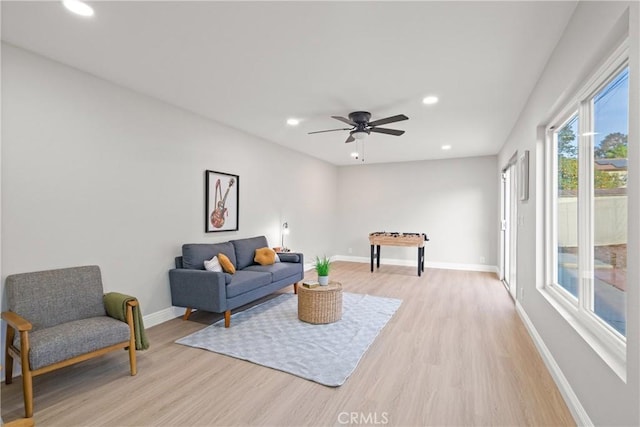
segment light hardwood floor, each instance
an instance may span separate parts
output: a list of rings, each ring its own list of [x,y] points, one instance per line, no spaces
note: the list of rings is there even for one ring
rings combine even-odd
[[[34,378],[36,426],[216,426],[249,425],[295,426],[362,425],[424,426],[497,425],[563,426],[575,424],[559,392],[514,309],[514,304],[501,283],[490,273],[428,269],[418,278],[414,267],[381,266],[379,271],[370,274],[368,264],[335,262],[331,278],[342,282],[345,292],[364,293],[403,299],[402,305],[371,346],[350,378],[340,388],[330,388],[278,371],[207,351],[174,344],[175,340],[202,328],[221,317],[206,313],[194,313],[190,322],[178,318],[149,329],[151,349],[138,353],[138,376],[129,377],[127,352],[117,352],[45,375]],[[6,422],[23,415],[20,379],[9,386],[2,384],[2,417]]]

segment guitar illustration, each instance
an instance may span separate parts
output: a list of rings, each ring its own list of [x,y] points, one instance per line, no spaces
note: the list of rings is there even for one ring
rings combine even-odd
[[[214,228],[221,228],[224,224],[225,218],[228,214],[227,209],[225,206],[226,200],[229,193],[230,188],[234,185],[235,181],[233,177],[229,180],[229,184],[224,196],[222,198],[220,179],[217,180],[215,187],[215,203],[216,207],[212,213],[210,219],[211,223]],[[218,196],[220,196],[220,200],[218,200]]]

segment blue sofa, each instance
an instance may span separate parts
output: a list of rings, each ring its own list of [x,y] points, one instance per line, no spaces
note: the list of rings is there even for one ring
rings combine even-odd
[[[225,314],[225,328],[230,326],[231,310],[261,298],[289,285],[293,285],[294,290],[297,294],[297,285],[304,277],[304,265],[303,254],[299,253],[279,254],[280,261],[272,265],[260,265],[254,262],[255,250],[261,248],[268,247],[267,238],[262,236],[212,244],[185,244],[182,248],[182,256],[175,258],[176,268],[169,271],[172,305],[186,308],[184,319],[188,319],[193,309]],[[220,253],[225,254],[233,264],[236,270],[235,274],[207,271],[204,266],[204,261],[209,260]]]

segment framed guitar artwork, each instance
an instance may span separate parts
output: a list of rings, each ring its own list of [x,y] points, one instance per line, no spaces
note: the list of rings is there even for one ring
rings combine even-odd
[[[238,231],[239,213],[239,176],[210,170],[206,170],[206,193],[205,232]]]

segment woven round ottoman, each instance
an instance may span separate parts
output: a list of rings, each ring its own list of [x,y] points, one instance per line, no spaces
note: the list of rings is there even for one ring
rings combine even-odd
[[[342,315],[342,286],[340,283],[331,281],[327,286],[318,286],[314,288],[306,288],[303,286],[298,286],[298,318],[303,321],[313,324],[326,324],[335,322],[341,319]]]

